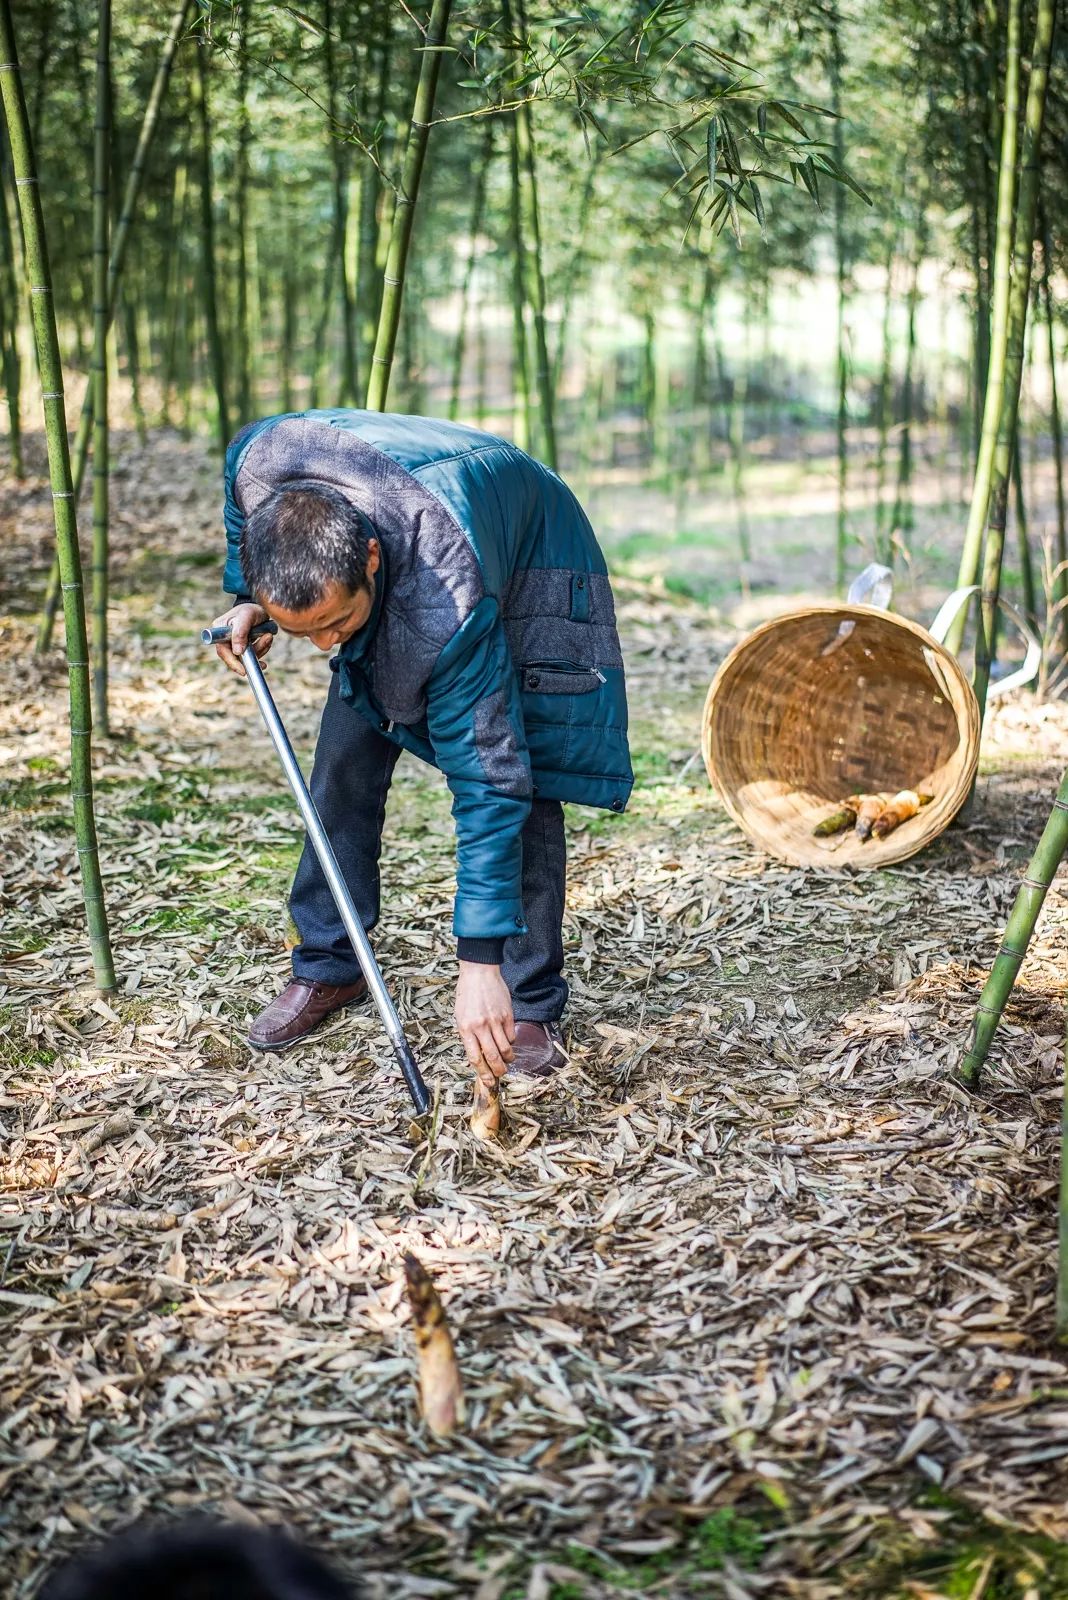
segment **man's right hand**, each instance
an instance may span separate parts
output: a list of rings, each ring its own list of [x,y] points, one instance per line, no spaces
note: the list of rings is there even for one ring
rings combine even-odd
[[[237,675],[245,677],[245,669],[238,658],[249,645],[249,632],[258,624],[269,620],[267,612],[257,604],[246,602],[236,606],[214,620],[212,628],[231,626],[230,640],[215,644],[217,656],[229,670]],[[251,642],[257,657],[262,659],[271,648],[274,635],[266,634]]]

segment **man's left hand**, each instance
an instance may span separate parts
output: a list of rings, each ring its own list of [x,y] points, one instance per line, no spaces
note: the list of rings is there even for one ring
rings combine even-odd
[[[460,961],[455,1005],[455,1023],[470,1063],[485,1086],[493,1091],[513,1058],[513,1045],[516,1033],[510,994],[498,966]]]

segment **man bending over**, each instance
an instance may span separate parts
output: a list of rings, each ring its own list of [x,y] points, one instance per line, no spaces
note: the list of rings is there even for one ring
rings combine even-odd
[[[220,658],[236,673],[252,627],[271,617],[282,630],[334,655],[311,781],[312,793],[364,926],[373,929],[381,909],[378,865],[387,791],[401,749],[441,768],[452,794],[457,853],[455,1022],[469,1060],[488,1085],[506,1071],[545,1077],[565,1060],[559,1026],[567,998],[562,937],[566,869],[562,801],[624,810],[632,786],[624,674],[605,562],[584,512],[559,477],[506,441],[463,426],[424,418],[334,409],[271,417],[243,428],[226,452],[225,509],[228,554],[224,582],[236,602],[215,624],[232,623],[231,642],[217,647]],[[248,1042],[259,1050],[279,1050],[306,1036],[332,1012],[365,997],[366,987],[314,852],[306,842],[289,903],[298,934],[291,982],[253,1023]],[[266,635],[251,644],[262,657],[272,642]]]

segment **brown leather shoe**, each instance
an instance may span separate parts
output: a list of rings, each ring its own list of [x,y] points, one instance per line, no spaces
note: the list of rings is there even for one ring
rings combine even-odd
[[[307,1036],[332,1013],[350,1004],[361,1002],[367,998],[367,986],[362,978],[350,985],[328,985],[296,977],[286,988],[253,1022],[248,1035],[248,1043],[254,1049],[264,1051],[281,1050]]]
[[[568,1058],[563,1046],[560,1030],[555,1024],[526,1021],[516,1023],[513,1061],[508,1068],[509,1075],[533,1078],[547,1077],[567,1064]]]

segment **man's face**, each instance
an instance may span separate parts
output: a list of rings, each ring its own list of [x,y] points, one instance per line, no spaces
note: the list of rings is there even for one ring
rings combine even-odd
[[[369,552],[366,572],[367,580],[361,588],[352,591],[337,582],[330,582],[320,602],[304,611],[289,611],[275,603],[261,602],[271,617],[287,635],[306,638],[320,650],[328,651],[345,642],[363,627],[370,617],[374,600],[373,578],[380,561],[378,542],[373,540],[369,544]]]

